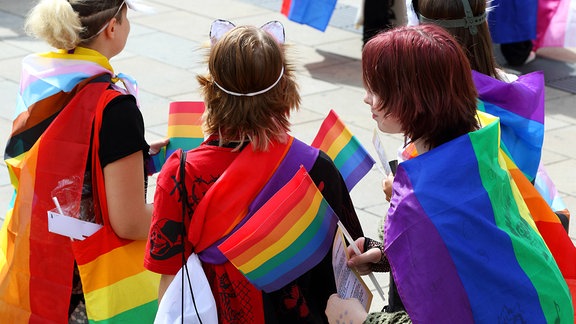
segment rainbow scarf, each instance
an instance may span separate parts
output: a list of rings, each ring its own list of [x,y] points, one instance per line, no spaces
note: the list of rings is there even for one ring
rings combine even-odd
[[[80,179],[71,182],[68,199],[59,203],[75,206],[72,215],[78,212],[82,186],[96,111],[103,108],[108,101],[97,102],[96,98],[101,98],[111,83],[112,72],[106,59],[98,53],[85,49],[77,49],[75,55],[61,52],[29,56],[24,59],[24,68],[18,102],[20,113],[14,121],[12,133],[6,148],[5,156],[15,193],[13,204],[9,210],[0,233],[0,312],[4,321],[14,323],[38,322],[47,323],[64,323],[68,321],[68,311],[71,292],[74,260],[78,261],[87,301],[88,315],[92,322],[111,318],[97,314],[113,314],[106,309],[93,304],[90,296],[97,296],[100,301],[113,300],[117,303],[115,307],[123,312],[136,305],[126,299],[147,299],[152,311],[147,312],[148,322],[152,322],[156,304],[156,281],[148,281],[154,288],[146,290],[140,282],[131,286],[111,299],[101,294],[108,288],[103,282],[112,283],[120,277],[124,285],[130,281],[126,267],[135,265],[142,269],[144,246],[142,241],[140,256],[130,249],[129,257],[108,261],[108,270],[125,269],[110,277],[101,272],[89,273],[89,267],[83,267],[81,260],[86,260],[88,254],[98,255],[98,260],[105,262],[111,255],[103,256],[102,248],[109,245],[102,241],[91,244],[110,229],[106,227],[85,240],[71,242],[69,238],[49,232],[47,224],[47,211],[55,209],[52,199],[54,189],[64,180]],[[82,257],[78,250],[90,250]],[[135,242],[125,241],[119,245],[130,245]],[[137,290],[140,295],[135,298],[131,294]],[[96,288],[91,283],[98,281]],[[66,160],[65,156],[75,156]]]
[[[228,261],[216,247],[233,233],[242,227],[266,201],[276,193],[283,185],[287,183],[302,165],[309,171],[316,161],[319,151],[290,136],[286,143],[273,142],[268,151],[253,151],[251,144],[247,145],[233,162],[212,186],[201,200],[193,214],[188,237],[202,261],[214,264],[220,264]],[[235,192],[235,199],[229,199],[230,192]],[[254,162],[258,161],[259,168],[253,168]],[[243,181],[250,178],[252,181]]]
[[[499,146],[500,131],[498,119],[482,113],[484,128],[460,137],[399,165],[394,184],[394,193],[385,226],[385,248],[401,298],[413,322],[491,323],[517,321],[540,323],[573,323],[574,315],[569,288],[550,252],[535,226],[529,210],[508,169],[506,158]]]
[[[576,39],[574,36],[576,32],[576,7],[573,0],[539,0],[538,5],[537,34],[535,42],[535,49],[542,47],[576,47]]]
[[[349,191],[369,172],[375,163],[374,160],[341,120],[334,110],[330,110],[329,114],[323,122],[311,146],[318,148],[323,151],[331,158],[342,175]]]
[[[291,180],[271,198],[237,231],[218,247],[222,252],[246,277],[257,288],[266,292],[272,292],[285,286],[318,264],[326,255],[331,246],[338,219],[304,168],[302,166]]]

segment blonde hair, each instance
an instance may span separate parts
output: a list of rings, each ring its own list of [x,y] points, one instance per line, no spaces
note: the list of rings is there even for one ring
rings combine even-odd
[[[43,40],[53,47],[59,49],[69,50],[73,49],[79,45],[89,43],[92,39],[106,23],[113,18],[119,7],[125,1],[121,0],[41,0],[30,12],[27,17],[24,28],[27,33],[32,36]],[[121,22],[121,15],[119,14],[115,17]]]
[[[221,145],[233,142],[250,141],[255,150],[265,151],[273,140],[284,142],[290,127],[289,117],[292,110],[298,109],[300,98],[292,66],[287,64],[283,45],[277,43],[275,38],[262,29],[251,26],[239,26],[231,30],[211,47],[208,59],[209,74],[197,77],[206,105],[204,127],[207,134],[218,134]],[[253,96],[238,96],[229,92],[243,94],[260,91],[273,85],[278,79],[278,83],[266,92]]]

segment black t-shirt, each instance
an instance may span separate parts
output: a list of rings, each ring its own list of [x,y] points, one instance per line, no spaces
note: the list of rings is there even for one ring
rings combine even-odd
[[[100,135],[100,142],[99,155],[102,168],[109,164],[136,152],[143,151],[145,160],[148,156],[149,146],[144,138],[145,131],[143,118],[135,99],[132,95],[121,95],[111,100],[104,110]]]

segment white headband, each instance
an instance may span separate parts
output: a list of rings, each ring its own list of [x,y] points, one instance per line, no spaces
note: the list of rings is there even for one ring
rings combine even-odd
[[[259,91],[248,93],[239,93],[228,90],[224,88],[215,81],[213,81],[216,86],[221,90],[226,93],[230,95],[237,96],[245,96],[249,97],[259,95],[267,92],[276,86],[280,81],[281,80],[284,73],[284,67],[281,68],[280,74],[277,80],[270,86],[265,89]]]

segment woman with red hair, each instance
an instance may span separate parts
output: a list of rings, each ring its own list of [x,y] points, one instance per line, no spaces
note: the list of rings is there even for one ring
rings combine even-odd
[[[400,163],[394,180],[389,212],[385,222],[384,243],[380,244],[368,238],[359,238],[355,243],[363,253],[351,256],[348,265],[363,274],[373,271],[391,271],[405,310],[387,309],[383,312],[368,314],[357,299],[344,300],[336,295],[331,296],[326,311],[330,322],[363,323],[402,323],[417,322],[492,323],[500,321],[549,322],[572,322],[574,316],[568,288],[548,248],[535,229],[522,199],[518,199],[517,187],[513,186],[500,145],[498,119],[477,110],[477,93],[468,59],[458,42],[440,26],[429,24],[397,28],[375,36],[363,47],[362,68],[366,95],[363,101],[370,106],[372,117],[382,132],[404,134],[407,143],[412,143],[418,151],[417,156]]]

